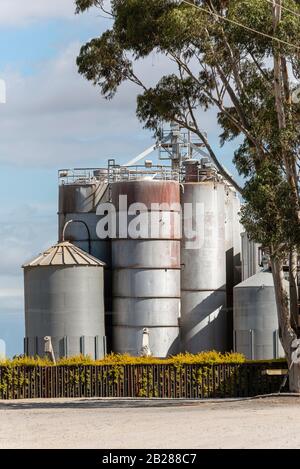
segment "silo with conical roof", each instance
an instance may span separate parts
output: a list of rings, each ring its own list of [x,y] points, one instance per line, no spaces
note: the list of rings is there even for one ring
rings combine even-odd
[[[248,278],[234,288],[234,337],[235,351],[244,354],[247,359],[251,359],[260,360],[284,357],[284,353],[279,338],[277,311],[273,277],[271,271],[261,271],[256,274]],[[289,283],[284,279],[285,288],[288,294]]]
[[[26,331],[25,344],[25,353],[31,356],[35,355],[44,356],[44,337],[50,336],[56,358],[81,354],[90,356],[97,359],[103,357],[105,349],[104,303],[103,272],[105,264],[69,242],[61,242],[47,250],[31,261],[23,265],[24,271],[25,301],[25,327]]]

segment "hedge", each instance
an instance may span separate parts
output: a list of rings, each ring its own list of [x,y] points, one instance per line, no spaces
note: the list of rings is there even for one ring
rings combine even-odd
[[[242,363],[246,361],[244,355],[237,353],[227,353],[223,354],[216,351],[208,351],[196,354],[186,353],[182,353],[168,358],[146,357],[134,357],[127,354],[109,354],[102,359],[98,360],[93,360],[92,357],[80,355],[67,358],[62,358],[57,361],[56,365],[61,365],[65,366],[72,365],[95,365],[99,366],[104,365],[113,365],[162,364],[168,365],[175,364],[202,364],[225,363]],[[17,356],[12,359],[0,360],[0,366],[55,366],[51,361],[46,358],[21,356]]]
[[[38,358],[28,358],[20,357],[0,363],[0,399],[75,397],[115,397],[180,398],[191,399],[205,398],[244,397],[275,392],[279,391],[283,377],[266,373],[267,369],[287,368],[286,361],[280,360],[246,362],[244,356],[237,354],[227,354],[223,355],[216,352],[206,352],[197,355],[183,354],[165,359],[133,357],[126,355],[109,355],[104,360],[94,361],[86,357],[74,357],[62,360],[55,365]]]

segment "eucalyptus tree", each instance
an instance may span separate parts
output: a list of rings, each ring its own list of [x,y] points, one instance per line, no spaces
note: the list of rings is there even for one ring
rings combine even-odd
[[[297,251],[300,245],[300,212],[298,172],[299,166],[300,118],[300,105],[296,88],[300,75],[300,2],[293,0],[144,0],[76,0],[77,14],[97,5],[111,20],[111,27],[100,36],[83,45],[77,60],[79,72],[98,87],[105,98],[112,99],[123,82],[130,81],[139,86],[141,90],[137,97],[137,115],[146,128],[159,132],[161,120],[174,121],[197,134],[221,173],[231,180],[216,156],[199,120],[200,112],[213,108],[217,109],[216,122],[221,127],[220,144],[237,139],[238,147],[234,155],[234,162],[239,172],[246,180],[242,189],[232,182],[243,195],[245,202],[242,211],[242,221],[251,238],[263,244],[269,250],[276,295],[280,336],[290,367],[290,389],[300,392],[300,366],[297,362],[299,346],[297,282]],[[176,72],[161,76],[155,86],[148,87],[146,77],[137,73],[139,62],[153,53],[161,54],[176,68]],[[291,299],[290,304],[283,283],[283,268],[286,257],[290,259]]]

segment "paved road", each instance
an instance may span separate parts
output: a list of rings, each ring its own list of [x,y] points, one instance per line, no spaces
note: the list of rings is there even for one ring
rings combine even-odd
[[[157,449],[164,448],[300,448],[300,397],[271,397],[262,399],[244,401],[210,402],[150,400],[68,399],[45,400],[0,401],[0,448],[153,448]]]

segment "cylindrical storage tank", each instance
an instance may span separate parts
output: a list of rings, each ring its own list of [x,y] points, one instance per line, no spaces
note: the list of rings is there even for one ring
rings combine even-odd
[[[231,350],[233,347],[233,333],[232,335],[233,327],[233,298],[234,276],[234,229],[235,225],[234,220],[234,209],[233,198],[234,194],[230,187],[226,187],[225,194],[225,247],[226,269],[226,304],[228,324],[228,344]]]
[[[182,191],[183,227],[183,237],[181,255],[182,268],[181,283],[181,328],[182,350],[193,353],[213,349],[224,352],[227,348],[226,282],[225,241],[225,189],[223,183],[211,180],[197,183],[185,183]]]
[[[260,360],[284,357],[284,353],[279,340],[278,331],[278,321],[273,278],[272,273],[266,271],[262,271],[244,281],[234,288],[234,335],[235,351],[244,354],[247,359],[251,359]],[[284,281],[288,293],[288,282]]]
[[[108,185],[102,182],[94,181],[84,183],[79,181],[71,184],[61,184],[59,187],[59,240],[62,240],[62,234],[65,223],[71,220],[78,221],[83,221],[89,229],[89,234],[84,224],[78,223],[70,224],[65,233],[65,237],[81,249],[88,252],[90,243],[90,254],[95,257],[100,259],[110,265],[111,253],[109,239],[105,240],[99,239],[96,232],[96,228],[100,218],[96,213],[97,208],[100,203],[108,202]]]
[[[25,344],[25,354],[32,356],[37,355],[44,356],[44,337],[50,336],[56,358],[84,354],[96,359],[104,357],[106,344],[104,318],[103,269],[105,264],[68,242],[63,242],[52,247],[32,261],[24,264],[25,304],[25,327],[26,331]]]
[[[59,240],[62,241],[62,237],[64,226],[68,221],[73,220],[73,223],[69,224],[65,233],[65,238],[81,249],[89,253],[94,257],[103,261],[106,265],[104,274],[105,296],[105,318],[107,337],[107,346],[109,351],[111,350],[112,318],[112,285],[111,262],[111,242],[109,238],[104,239],[100,239],[97,234],[97,225],[101,218],[96,212],[100,203],[107,203],[109,199],[108,183],[94,179],[88,181],[79,179],[77,182],[61,184],[59,187]]]
[[[238,285],[242,280],[242,267],[241,252],[242,248],[241,241],[241,234],[243,230],[243,227],[240,220],[241,216],[240,212],[241,208],[241,203],[239,195],[233,190],[232,202],[233,206],[233,251],[234,257],[233,261],[234,271],[234,286]]]
[[[241,282],[241,239],[240,208],[240,200],[236,192],[230,185],[225,188],[225,245],[226,267],[226,304],[228,320],[228,346],[231,351],[233,347],[232,337],[233,325],[233,287]]]
[[[180,314],[180,244],[181,230],[180,197],[180,185],[174,181],[159,181],[139,180],[137,181],[119,182],[113,183],[111,187],[112,201],[117,213],[117,238],[112,241],[113,285],[113,348],[114,352],[139,355],[142,348],[143,329],[148,327],[149,333],[150,351],[153,356],[162,357],[179,352],[179,326],[178,321]]]
[[[251,277],[257,273],[261,270],[259,250],[260,250],[261,245],[249,239],[248,234],[244,231],[241,235],[241,251],[242,271],[241,280],[243,281]]]

